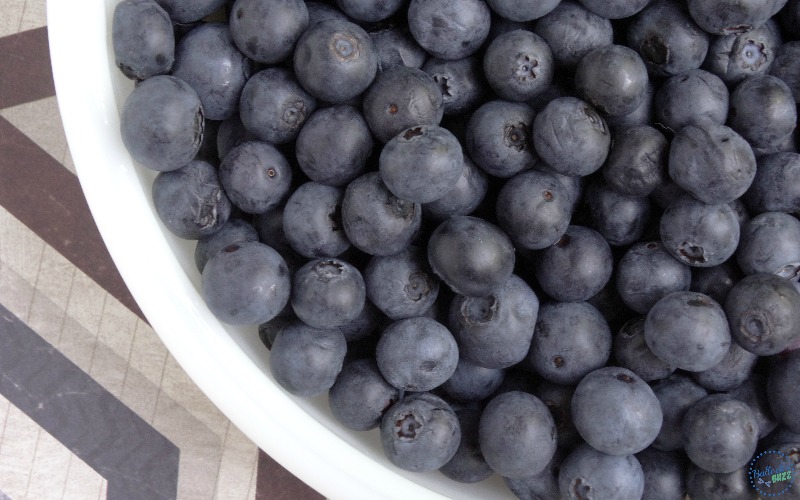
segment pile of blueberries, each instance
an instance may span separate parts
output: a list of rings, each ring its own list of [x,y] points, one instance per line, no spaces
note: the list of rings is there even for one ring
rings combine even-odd
[[[275,379],[292,395],[327,396],[332,413],[347,428],[364,431],[377,428],[388,460],[406,471],[438,471],[456,481],[473,484],[497,473],[520,499],[746,499],[780,495],[800,499],[800,421],[800,157],[796,127],[800,92],[800,0],[121,0],[113,13],[112,40],[118,69],[137,82],[121,113],[121,137],[134,160],[158,173],[152,187],[152,200],[163,225],[180,238],[195,240],[203,296],[210,310],[224,323],[257,326]]]

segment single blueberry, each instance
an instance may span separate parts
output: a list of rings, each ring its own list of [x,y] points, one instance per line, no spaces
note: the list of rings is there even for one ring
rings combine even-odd
[[[677,291],[667,295],[654,304],[648,312],[644,327],[645,339],[648,346],[656,356],[675,367],[694,372],[706,370],[716,365],[724,359],[728,352],[732,340],[727,318],[722,306],[706,295],[689,291]]]
[[[699,467],[710,472],[721,473],[731,473],[749,463],[756,449],[758,440],[758,425],[753,412],[748,405],[727,394],[719,393],[706,396],[690,407],[685,414],[682,425],[685,451],[690,460]]]
[[[480,449],[486,461],[494,471],[504,477],[515,478],[523,478],[543,471],[554,455],[557,447],[555,423],[549,411],[542,401],[533,395],[519,391],[511,391],[496,396],[487,403],[480,418],[479,431]]]
[[[441,468],[456,454],[461,440],[461,431],[458,418],[454,411],[442,398],[429,393],[409,393],[388,409],[381,420],[380,437],[384,452],[389,461],[401,469],[413,471],[429,471]]]
[[[290,291],[290,282],[289,273],[284,260],[279,253],[270,247],[260,242],[243,242],[230,245],[214,255],[205,265],[202,275],[201,293],[209,308],[221,321],[231,324],[257,324],[266,322],[278,315],[288,302]]]
[[[344,325],[356,318],[360,314],[366,299],[366,290],[362,275],[352,264],[336,258],[320,258],[309,261],[295,272],[292,278],[291,305],[298,318],[308,325],[315,328],[336,328]]]
[[[292,394],[298,396],[309,397],[325,393],[333,386],[342,368],[347,348],[343,334],[338,329],[323,329],[311,327],[300,321],[296,320],[280,330],[275,338],[269,354],[269,364],[271,372],[280,386]]]
[[[293,54],[293,67],[298,81],[309,94],[322,101],[334,103],[342,103],[359,95],[369,87],[378,71],[378,55],[372,40],[364,29],[349,21],[325,20],[311,26],[300,36]]]
[[[590,372],[578,383],[572,401],[572,415],[576,428],[585,441],[595,449],[606,454],[622,457],[644,450],[656,439],[661,428],[663,416],[659,401],[648,384],[631,371],[620,367],[606,366]]]
[[[488,295],[479,297],[455,296],[450,304],[448,325],[459,343],[461,356],[477,365],[494,369],[506,368],[515,365],[524,359],[529,351],[539,309],[539,300],[527,283],[516,275],[511,275],[501,287]]]
[[[429,262],[434,272],[456,293],[473,297],[480,297],[488,295],[504,285],[513,272],[515,257],[513,244],[506,234],[496,226],[480,218],[469,216],[454,216],[441,223],[430,236],[427,249]]]

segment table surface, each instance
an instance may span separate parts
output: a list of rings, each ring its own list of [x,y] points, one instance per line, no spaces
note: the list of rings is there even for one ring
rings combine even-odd
[[[305,500],[322,498],[257,448],[203,394],[176,363],[142,315],[117,272],[93,222],[75,174],[58,111],[48,55],[45,0],[0,0],[0,499],[69,499],[136,498],[144,481],[163,493],[163,498]]]

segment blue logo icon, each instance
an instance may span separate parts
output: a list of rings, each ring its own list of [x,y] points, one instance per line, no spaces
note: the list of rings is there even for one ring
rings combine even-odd
[[[795,478],[793,474],[794,468],[794,464],[792,460],[780,451],[774,450],[767,450],[756,456],[750,463],[748,474],[751,486],[760,494],[767,497],[779,496],[788,491],[792,486]]]

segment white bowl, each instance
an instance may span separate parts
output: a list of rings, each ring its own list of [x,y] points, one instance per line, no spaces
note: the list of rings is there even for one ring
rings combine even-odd
[[[220,323],[206,307],[199,292],[200,277],[193,260],[194,243],[174,237],[160,224],[151,202],[150,186],[156,174],[134,163],[124,147],[119,134],[120,109],[134,85],[115,68],[110,32],[113,9],[118,0],[49,0],[47,6],[49,42],[57,96],[66,135],[79,178],[94,219],[114,261],[138,305],[173,356],[211,401],[260,448],[317,491],[333,499],[487,499],[514,498],[497,476],[476,485],[457,484],[438,473],[410,473],[394,467],[383,455],[377,431],[355,432],[340,425],[329,412],[326,398],[302,399],[290,395],[278,386],[269,370],[268,353],[258,336],[256,327],[234,327]]]

